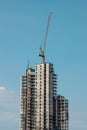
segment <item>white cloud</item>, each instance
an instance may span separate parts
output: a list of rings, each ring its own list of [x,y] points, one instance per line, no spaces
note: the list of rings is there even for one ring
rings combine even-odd
[[[4,87],[0,87],[0,114],[2,118],[0,118],[0,124],[3,123],[5,123],[10,124],[10,123],[14,124],[14,123],[18,124],[19,122],[18,123],[19,117],[19,95],[18,94],[19,92],[16,93],[16,92],[12,90],[8,90]]]
[[[4,91],[6,88],[1,86],[0,87],[0,91]]]

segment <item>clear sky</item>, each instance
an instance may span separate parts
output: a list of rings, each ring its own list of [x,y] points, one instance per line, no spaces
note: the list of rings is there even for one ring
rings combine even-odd
[[[70,116],[69,123],[70,130],[87,130],[87,0],[0,0],[0,130],[19,130],[19,103],[20,83],[20,79],[21,75],[25,75],[25,71],[27,66],[27,61],[30,60],[30,66],[33,67],[37,63],[41,63],[41,59],[37,55],[39,52],[39,47],[43,44],[45,33],[47,22],[48,15],[51,10],[52,14],[47,43],[46,50],[46,61],[51,62],[54,64],[56,74],[58,75],[58,93],[66,97],[69,101],[69,112]]]

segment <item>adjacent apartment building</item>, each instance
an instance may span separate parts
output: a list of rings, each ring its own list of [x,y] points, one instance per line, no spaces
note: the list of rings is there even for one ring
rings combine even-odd
[[[55,73],[54,69],[53,64],[52,64],[48,62],[43,62],[45,63],[37,64],[36,64],[34,68],[32,68],[28,67],[26,71],[26,75],[21,77],[20,92],[20,130],[68,130],[68,99],[67,101],[64,97],[60,96],[57,95],[57,76]]]
[[[54,117],[54,125],[56,122],[58,130],[69,130],[69,120],[68,107],[68,100],[64,98],[66,97],[59,95],[57,96],[55,96],[53,100],[55,101],[53,101],[54,103],[54,115],[53,113]]]

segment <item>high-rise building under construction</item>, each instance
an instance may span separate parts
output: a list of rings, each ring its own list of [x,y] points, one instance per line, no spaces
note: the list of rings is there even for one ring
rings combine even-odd
[[[21,81],[20,96],[20,130],[68,130],[68,101],[61,98],[57,95],[57,76],[55,73],[54,68],[52,63],[46,62],[45,61],[45,53],[46,43],[48,31],[50,20],[51,14],[50,12],[48,19],[48,23],[47,25],[45,39],[43,48],[40,47],[40,51],[39,55],[42,59],[42,63],[40,64],[36,64],[34,68],[30,68],[28,65],[28,68],[26,70],[26,75],[21,77]]]
[[[21,100],[20,115],[20,130],[53,130],[54,126],[53,121],[53,97],[56,96],[56,79],[57,77],[55,73],[54,72],[53,64],[49,63],[43,63],[41,64],[37,64],[34,69],[32,68],[27,68],[26,72],[26,76],[22,76],[21,81],[21,87],[20,96]]]
[[[44,62],[46,63],[37,64],[34,68],[30,68],[28,67],[26,71],[26,75],[21,77],[21,81],[20,98],[20,130],[56,130],[54,129],[63,130],[68,130],[68,100],[67,100],[62,96],[57,96],[57,75],[55,74],[53,64]]]

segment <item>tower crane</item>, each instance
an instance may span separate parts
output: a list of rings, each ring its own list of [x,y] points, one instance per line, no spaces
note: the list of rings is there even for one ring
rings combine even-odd
[[[40,51],[39,56],[42,57],[42,61],[44,64],[45,60],[45,52],[47,39],[49,27],[51,16],[52,12],[50,12],[48,18],[48,20],[46,30],[44,42],[43,47],[44,48],[40,47]]]

